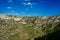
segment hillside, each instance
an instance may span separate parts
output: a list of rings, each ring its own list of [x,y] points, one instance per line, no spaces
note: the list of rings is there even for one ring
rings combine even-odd
[[[60,30],[60,16],[44,16],[30,17],[24,17],[16,16],[4,15],[0,14],[0,40],[35,40],[35,38],[41,37],[41,38],[50,34],[51,34]]]

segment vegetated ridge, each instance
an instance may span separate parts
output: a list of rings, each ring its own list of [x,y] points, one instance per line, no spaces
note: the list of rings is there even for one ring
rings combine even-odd
[[[34,40],[34,38],[42,37],[57,31],[60,30],[60,16],[44,16],[30,17],[26,17],[28,16],[24,17],[16,16],[4,15],[0,14],[0,40]]]

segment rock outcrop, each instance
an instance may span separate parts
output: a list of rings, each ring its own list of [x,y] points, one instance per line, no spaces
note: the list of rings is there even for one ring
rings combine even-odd
[[[57,31],[60,30],[60,16],[43,16],[39,17],[41,16],[37,17],[24,17],[12,16],[4,15],[0,15],[0,40],[34,40],[34,38],[46,36],[47,35]]]

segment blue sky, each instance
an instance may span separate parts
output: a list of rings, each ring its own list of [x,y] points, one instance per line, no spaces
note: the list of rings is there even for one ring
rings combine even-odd
[[[16,15],[29,16],[27,15],[32,16],[49,16],[56,15],[60,15],[60,0],[0,0],[0,13],[5,14]]]

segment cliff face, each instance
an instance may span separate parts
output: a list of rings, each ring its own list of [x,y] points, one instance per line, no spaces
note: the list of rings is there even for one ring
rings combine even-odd
[[[49,17],[47,16],[35,17],[22,17],[14,16],[0,15],[0,40],[34,40],[34,38],[46,36],[47,35],[57,31],[60,30],[60,16],[53,16]]]

